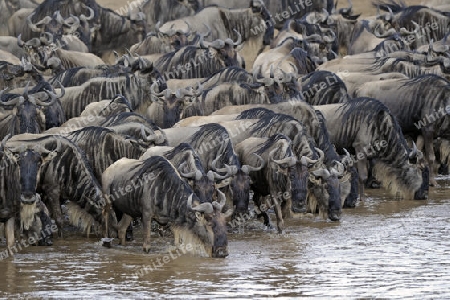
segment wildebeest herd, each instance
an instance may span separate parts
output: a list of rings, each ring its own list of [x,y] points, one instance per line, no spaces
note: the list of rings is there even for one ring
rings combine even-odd
[[[136,0],[117,12],[102,7],[93,0],[46,0],[39,4],[31,0],[1,0],[0,75],[1,117],[0,124],[1,156],[0,221],[5,223],[5,234],[9,250],[18,236],[31,236],[55,222],[60,238],[68,224],[99,234],[107,246],[111,237],[117,237],[122,245],[131,236],[133,220],[140,218],[144,229],[143,251],[149,251],[152,222],[170,226],[175,238],[175,245],[195,243],[210,257],[228,256],[227,225],[234,218],[246,219],[252,206],[266,226],[271,226],[270,214],[275,213],[278,233],[283,233],[285,219],[308,213],[318,214],[333,221],[340,221],[343,208],[352,208],[364,195],[364,188],[386,188],[395,199],[425,200],[438,172],[448,174],[450,129],[450,5],[437,1],[433,7],[407,5],[393,1],[372,3],[379,10],[376,16],[363,18],[354,13],[350,0],[347,7],[338,9],[333,0],[293,1]],[[38,244],[49,245],[53,240],[48,236]]]

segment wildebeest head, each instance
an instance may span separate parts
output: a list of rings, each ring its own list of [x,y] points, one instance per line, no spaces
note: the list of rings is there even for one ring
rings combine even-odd
[[[291,210],[296,213],[306,212],[306,207],[305,207],[307,195],[308,169],[308,162],[315,163],[316,161],[311,160],[304,156],[299,161],[291,151],[290,155],[282,159],[277,160],[273,158],[274,154],[278,149],[277,149],[273,149],[269,155],[269,159],[275,163],[276,163],[278,167],[276,173],[280,173],[285,175],[287,179],[288,183],[287,185],[290,189],[291,205]]]
[[[17,120],[13,123],[13,127],[11,130],[11,134],[30,133],[39,133],[45,130],[45,125],[46,123],[44,114],[40,107],[47,107],[54,104],[57,98],[53,98],[50,102],[40,100],[36,94],[32,95],[28,95],[28,83],[23,95],[16,97],[11,100],[3,102],[0,102],[0,106],[10,106],[14,105],[13,114],[17,116]],[[44,97],[49,98],[49,95],[45,94]],[[0,91],[0,96],[4,92]],[[54,95],[52,93],[52,98]]]
[[[239,65],[237,53],[239,44],[241,46],[242,39],[241,35],[238,31],[234,29],[234,30],[238,36],[237,41],[235,42],[229,38],[224,40],[218,39],[212,42],[208,42],[204,41],[204,33],[200,38],[200,47],[204,49],[210,49],[211,51],[215,50],[225,64],[225,67],[237,66]]]
[[[93,9],[81,3],[81,7],[85,11],[79,15],[71,15],[65,18],[61,16],[60,10],[55,11],[51,17],[47,16],[41,20],[35,22],[31,21],[35,13],[34,11],[27,19],[27,23],[31,31],[45,34],[41,40],[47,44],[52,43],[67,50],[67,43],[72,39],[78,39],[84,43],[89,49],[95,34],[99,27],[94,25],[91,29],[90,22],[94,19],[95,13]]]
[[[266,27],[263,40],[263,44],[266,45],[270,45],[272,38],[273,40],[274,34],[274,23],[276,23],[272,21],[272,17],[269,11],[265,6],[263,1],[261,0],[251,0],[250,5],[249,7],[252,9],[253,13],[259,13],[266,24]]]
[[[34,204],[36,200],[36,190],[38,181],[39,171],[42,165],[48,162],[55,157],[62,147],[58,139],[57,147],[51,151],[39,145],[29,146],[21,146],[8,149],[17,156],[17,163],[19,167],[21,192],[21,204]]]
[[[221,213],[222,209],[225,204],[225,196],[220,193],[220,202],[213,201],[212,203],[208,202],[199,204],[198,199],[193,193],[188,197],[187,206],[189,219],[188,224],[189,228],[196,237],[202,242],[205,249],[211,257],[222,258],[228,256],[228,249],[227,232],[225,219],[231,215],[232,211],[231,209],[223,214]]]
[[[213,201],[215,189],[215,175],[213,171],[208,171],[207,175],[205,173],[199,157],[189,144],[182,143],[166,154],[166,156],[170,161],[174,160],[183,161],[178,168],[180,175],[188,180],[193,189],[194,193],[199,199],[201,203]]]
[[[162,128],[168,128],[172,127],[175,123],[179,122],[184,108],[186,103],[190,104],[194,100],[189,97],[194,96],[194,98],[202,93],[202,89],[196,92],[186,89],[179,89],[175,91],[168,89],[161,92],[156,92],[157,81],[151,85],[151,97],[153,102],[157,105],[162,105],[163,116],[162,117]]]
[[[217,173],[215,177],[219,179],[226,179],[222,184],[219,184],[219,187],[226,186],[231,196],[233,203],[233,207],[235,207],[235,213],[239,215],[248,213],[248,207],[250,198],[250,189],[251,179],[248,172],[258,171],[263,168],[265,163],[261,156],[255,154],[258,159],[259,163],[257,166],[243,165],[242,166],[238,163],[234,165],[230,165],[226,164],[224,168],[216,168],[216,160],[212,162],[212,167],[216,172],[221,173],[226,173],[226,175],[222,176]]]
[[[186,31],[179,29],[175,30],[172,24],[172,27],[165,31],[160,31],[160,21],[155,26],[155,32],[151,32],[147,34],[146,38],[140,43],[132,47],[130,50],[135,53],[141,55],[145,55],[159,53],[168,53],[177,50],[182,47],[188,45],[188,38],[191,34],[190,26],[188,24],[188,28]]]
[[[142,58],[138,58],[132,63],[131,67],[131,71],[137,73],[141,80],[141,87],[147,89],[147,93],[150,93],[152,84],[156,82],[158,85],[160,91],[167,89],[167,85],[160,72],[155,68],[153,64]]]
[[[344,170],[338,170],[332,166],[329,171],[322,162],[323,162],[324,153],[320,149],[316,149],[320,155],[319,161],[309,170],[308,195],[308,199],[310,207],[313,213],[315,212],[317,205],[324,216],[326,212],[331,221],[338,221],[340,218],[341,210],[342,206],[340,198],[340,184],[339,177],[343,175]],[[342,167],[342,164],[338,165]]]

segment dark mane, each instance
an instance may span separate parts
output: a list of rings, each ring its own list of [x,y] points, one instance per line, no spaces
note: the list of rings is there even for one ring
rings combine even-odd
[[[333,144],[331,143],[326,125],[326,121],[321,111],[317,110],[316,109],[316,113],[318,117],[320,123],[321,131],[324,133],[319,137],[319,142],[317,146],[323,151],[324,151],[325,156],[324,161],[326,165],[328,165],[334,161],[332,160],[340,161],[340,158],[335,149]]]
[[[368,124],[369,130],[367,134],[378,139],[384,139],[388,145],[380,150],[380,159],[396,166],[402,165],[407,158],[407,155],[402,155],[406,150],[408,154],[410,150],[407,145],[401,129],[395,117],[391,114],[389,109],[382,103],[376,99],[363,97],[356,98],[351,101],[346,103],[338,109],[336,113],[342,115],[343,125],[340,134],[339,140],[356,140],[357,129],[362,124]]]
[[[383,1],[377,2],[372,2],[372,6],[376,8],[378,7],[382,10],[387,12],[390,10],[387,8],[390,8],[394,14],[401,11],[407,7],[405,3],[401,0],[397,3],[395,0],[391,0],[387,2],[381,2]]]
[[[291,139],[283,134],[279,133],[278,133],[269,137],[255,152],[256,154],[261,155],[273,146],[273,144],[274,144],[281,140],[286,140],[290,143],[292,143]]]
[[[258,108],[254,108],[246,110],[240,113],[236,118],[236,120],[247,119],[259,119],[266,116],[271,116],[275,115],[275,112],[269,109],[260,107],[256,107]]]
[[[189,143],[181,143],[173,149],[169,151],[164,155],[169,161],[173,162],[174,158],[175,160],[176,158],[177,162],[173,164],[177,167],[182,163],[184,162],[184,156],[182,157],[181,158],[180,153],[192,152],[190,153],[192,153],[195,160],[195,166],[197,170],[202,170],[203,172],[201,173],[204,173],[204,169],[199,157],[196,152]]]

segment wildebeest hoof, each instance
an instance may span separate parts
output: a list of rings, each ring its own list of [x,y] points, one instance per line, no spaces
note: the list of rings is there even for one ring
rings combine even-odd
[[[438,169],[438,174],[443,175],[448,175],[450,174],[448,165],[442,164],[441,164]]]
[[[102,243],[102,246],[109,248],[111,248],[112,244],[113,238],[103,238],[101,239]]]
[[[145,246],[144,245],[143,250],[145,253],[149,253],[150,251],[150,246]]]
[[[126,234],[126,238],[125,236],[126,241],[133,241],[134,239],[133,234],[132,232],[128,232],[127,230]]]
[[[297,206],[292,206],[292,211],[295,213],[306,213],[307,211],[307,210],[306,206],[299,206],[295,205]]]

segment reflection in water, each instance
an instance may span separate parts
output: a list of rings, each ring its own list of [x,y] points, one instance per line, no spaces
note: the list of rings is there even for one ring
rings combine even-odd
[[[369,190],[369,197],[354,209],[345,210],[341,222],[337,223],[314,219],[287,220],[286,234],[281,235],[261,229],[260,221],[251,221],[243,233],[230,233],[229,242],[230,256],[224,259],[199,258],[187,255],[176,257],[154,270],[154,262],[163,261],[163,257],[169,253],[171,238],[153,237],[151,254],[141,253],[142,235],[137,232],[135,241],[124,247],[118,246],[108,249],[101,247],[96,238],[87,239],[79,235],[56,241],[53,247],[28,247],[14,257],[0,262],[0,297],[11,298],[23,297],[36,298],[175,298],[251,298],[312,296],[346,298],[424,298],[450,298],[450,292],[450,188],[448,180],[441,180],[442,188],[431,190],[429,201],[394,201],[379,191]],[[6,249],[3,242],[0,250]]]

